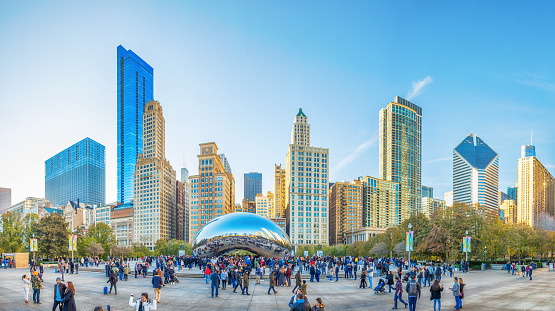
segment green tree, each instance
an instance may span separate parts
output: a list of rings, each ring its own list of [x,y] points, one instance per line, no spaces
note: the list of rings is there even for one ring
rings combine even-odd
[[[153,254],[145,245],[138,243],[134,243],[132,249],[132,255],[139,258],[140,257],[149,256]]]
[[[104,223],[97,223],[99,224],[94,224],[89,227],[86,236],[95,242],[101,244],[104,249],[105,253],[109,253],[111,245],[115,244],[116,239],[114,235],[113,230],[110,226]]]
[[[69,242],[68,238],[70,234],[67,224],[62,216],[57,214],[51,214],[48,216],[44,217],[37,222],[33,224],[33,231],[38,241],[38,247],[39,253],[43,254],[43,257],[48,257],[50,258],[68,255]]]
[[[20,252],[23,248],[24,227],[23,223],[20,219],[19,214],[12,212],[7,212],[1,215],[1,222],[3,230],[0,234],[0,247],[3,252]]]
[[[90,241],[89,245],[86,248],[87,253],[94,257],[102,254],[105,252],[103,247],[101,244],[94,241]]]

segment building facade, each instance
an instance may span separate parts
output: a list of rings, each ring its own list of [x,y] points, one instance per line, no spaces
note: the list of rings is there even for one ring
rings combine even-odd
[[[138,156],[143,153],[143,114],[145,105],[154,99],[153,92],[153,68],[131,50],[127,50],[121,45],[117,47],[117,180],[118,194],[117,201],[125,203],[130,203],[134,193],[134,175]]]
[[[118,246],[129,247],[133,246],[133,208],[128,206],[119,206],[112,209],[111,216],[110,225],[114,233],[116,240]]]
[[[449,191],[449,192],[444,193],[444,201],[446,202],[446,206],[448,207],[452,207],[453,205],[453,191]]]
[[[69,201],[79,201],[86,204],[92,205],[105,204],[106,181],[105,174],[105,147],[97,142],[89,138],[86,138],[62,151],[45,161],[45,198],[49,199],[52,206],[63,206]]]
[[[298,113],[295,117],[292,130],[291,141],[286,158],[286,206],[287,232],[293,244],[305,244],[328,245],[328,181],[329,149],[310,146],[310,128],[305,115],[300,108]]]
[[[189,174],[189,170],[184,166],[181,170],[181,182],[183,183],[184,197],[184,206],[183,217],[184,215],[183,228],[184,234],[183,240],[188,242],[189,238],[189,221],[190,199],[190,193]]]
[[[11,196],[11,189],[9,188],[4,188],[0,187],[0,214],[1,214],[7,211],[10,206],[12,205]]]
[[[517,182],[517,189],[518,193],[517,202],[517,219],[518,223],[525,223],[533,227],[541,227],[543,218],[555,216],[555,179],[543,164],[534,156],[530,156],[518,159]]]
[[[363,241],[367,241],[371,238],[376,236],[376,235],[385,233],[386,232],[386,228],[379,228],[365,227],[361,227],[363,228],[359,228],[353,232],[349,235],[347,235],[346,244],[350,245],[354,242]]]
[[[518,210],[517,205],[514,200],[504,200],[501,205],[500,207],[500,211],[502,211],[503,215],[503,220],[505,224],[516,224],[518,221]]]
[[[201,228],[211,220],[215,218],[235,211],[235,181],[228,162],[229,173],[222,161],[222,154],[218,155],[218,149],[216,143],[210,142],[200,144],[200,153],[198,156],[198,167],[199,175],[190,176],[191,191],[190,189],[190,201],[189,242],[193,239]]]
[[[254,201],[250,201],[247,199],[243,199],[242,202],[241,206],[241,210],[242,212],[251,213],[256,213],[256,202]]]
[[[509,200],[513,200],[516,204],[518,202],[517,199],[518,194],[518,190],[517,186],[513,186],[515,187],[508,187],[507,190],[507,195]]]
[[[384,180],[368,176],[362,179],[362,227],[379,228],[384,228],[395,227],[399,225],[398,218],[399,213],[400,195],[399,191],[400,187],[399,183]]]
[[[446,203],[445,201],[440,199],[436,199],[432,197],[422,197],[422,213],[428,217],[429,218],[430,218],[441,211],[443,211],[446,207]]]
[[[48,199],[42,198],[31,197],[27,197],[26,199],[11,206],[6,210],[20,215],[20,219],[24,219],[26,215],[30,213],[35,213],[39,215],[41,208],[50,208],[50,203]]]
[[[135,183],[133,201],[134,210],[133,215],[134,230],[133,235],[133,241],[144,245],[152,250],[159,239],[169,240],[177,238],[176,217],[176,173],[165,156],[165,121],[160,103],[156,101],[150,101],[145,105],[143,116],[143,152],[137,159],[134,177]]]
[[[357,229],[363,227],[363,219],[362,198],[363,188],[360,179],[348,182],[337,182],[332,185],[330,189],[329,204],[329,245],[346,244],[347,235],[352,234]]]
[[[269,219],[276,218],[275,207],[274,202],[274,194],[269,190],[266,195],[259,193],[255,198],[255,208],[256,214],[264,217]]]
[[[255,201],[255,199],[258,194],[262,194],[262,174],[256,172],[244,173],[244,194],[243,198],[247,199],[250,201]]]
[[[379,129],[379,175],[380,179],[399,183],[400,199],[399,209],[395,211],[396,223],[400,223],[412,215],[420,211],[421,201],[422,134],[422,108],[398,96],[386,107],[380,110]]]
[[[422,186],[422,198],[426,197],[433,198],[433,187]]]
[[[63,210],[63,215],[65,222],[69,224],[70,230],[74,230],[78,228],[88,229],[88,227],[94,224],[96,220],[95,215],[94,206],[87,205],[83,203],[72,201],[68,201]]]
[[[453,201],[474,205],[478,204],[484,207],[491,212],[497,215],[499,206],[498,203],[498,191],[499,157],[497,153],[492,149],[480,138],[471,133],[453,150]]]
[[[180,240],[184,240],[185,235],[184,230],[184,215],[185,197],[185,193],[184,184],[180,181],[176,179],[176,212],[175,221],[176,235],[176,239]]]
[[[281,165],[275,165],[274,186],[275,201],[274,204],[277,216],[281,218],[285,218],[286,202],[286,194],[285,190],[286,186],[286,174],[285,169],[281,169]]]

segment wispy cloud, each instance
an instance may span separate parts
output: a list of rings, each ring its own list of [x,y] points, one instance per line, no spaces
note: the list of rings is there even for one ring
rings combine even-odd
[[[446,158],[441,158],[425,161],[423,162],[425,163],[429,163],[438,162],[452,160],[452,157],[444,157]]]
[[[555,84],[545,81],[549,78],[546,76],[540,75],[533,73],[514,73],[510,76],[517,82],[521,84],[530,86],[551,91],[555,91]]]
[[[407,100],[410,100],[421,94],[425,86],[433,82],[433,79],[429,76],[428,76],[423,79],[418,81],[413,81],[412,84],[412,88],[407,95]]]
[[[547,168],[555,168],[555,165],[549,164],[548,164],[543,165]]]
[[[344,167],[348,165],[358,158],[364,151],[375,144],[379,136],[375,136],[359,145],[352,153],[342,159],[332,170],[332,175],[336,175],[334,174],[339,171]]]

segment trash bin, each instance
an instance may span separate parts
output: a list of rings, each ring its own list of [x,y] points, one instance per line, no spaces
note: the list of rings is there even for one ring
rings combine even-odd
[[[483,263],[481,265],[481,271],[485,271],[486,269],[486,265],[487,264]]]

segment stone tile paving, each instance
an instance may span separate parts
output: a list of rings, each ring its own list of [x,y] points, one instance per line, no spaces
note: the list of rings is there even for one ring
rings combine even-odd
[[[555,293],[552,289],[555,279],[555,273],[537,269],[533,281],[501,271],[473,271],[467,274],[456,274],[463,277],[466,284],[463,310],[555,310]],[[261,285],[255,285],[255,279],[251,280],[250,296],[241,295],[238,287],[238,293],[233,293],[229,285],[227,290],[220,290],[218,298],[210,298],[210,286],[199,276],[190,278],[182,277],[177,285],[168,285],[162,289],[161,302],[158,306],[158,310],[289,310],[288,303],[292,293],[290,287],[277,287],[278,294],[267,295],[268,281],[264,280]],[[76,301],[78,310],[92,311],[94,307],[100,305],[105,309],[108,304],[114,310],[133,310],[128,304],[129,295],[133,292],[136,298],[143,292],[148,292],[150,297],[154,296],[150,277],[136,279],[132,276],[128,282],[118,281],[118,295],[103,295],[102,291],[107,279],[102,272],[85,271],[81,269],[79,275],[66,275],[66,281],[73,281],[76,288]],[[338,283],[331,283],[322,279],[319,283],[308,283],[308,295],[311,305],[317,297],[322,298],[327,310],[390,310],[393,306],[393,293],[375,295],[371,289],[358,289],[359,280],[345,280],[340,278]],[[53,269],[46,269],[44,287],[41,293],[41,305],[32,304],[32,295],[29,304],[24,303],[21,276],[29,270],[0,269],[0,310],[51,310],[53,301],[53,287],[55,279],[60,274],[55,274]],[[442,282],[445,287],[442,297],[442,310],[452,310],[454,306],[454,299],[448,288],[452,283],[452,278],[444,277]],[[430,294],[428,288],[423,288],[422,297],[417,304],[417,310],[433,310],[433,302],[429,300]],[[377,284],[377,277],[372,283]],[[407,299],[406,292],[402,298]],[[400,311],[403,306],[399,303]]]

